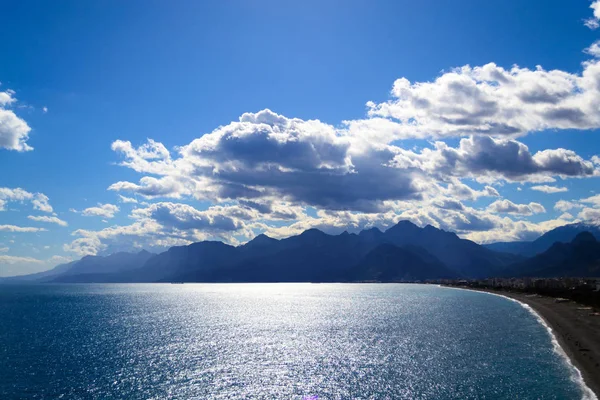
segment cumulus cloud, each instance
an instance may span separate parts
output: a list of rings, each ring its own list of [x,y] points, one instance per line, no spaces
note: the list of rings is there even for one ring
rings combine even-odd
[[[27,232],[38,232],[45,231],[47,230],[43,228],[29,227],[24,227],[12,225],[0,225],[0,231],[9,232],[20,232],[18,233]]]
[[[184,232],[182,233],[171,230],[166,230],[158,223],[150,219],[145,219],[126,226],[113,226],[97,231],[93,231],[81,229],[74,231],[72,235],[78,237],[71,242],[63,245],[63,250],[80,256],[112,253],[120,251],[131,251],[135,249],[144,249],[160,251],[172,246],[189,244],[193,242],[206,239],[206,236],[198,235],[191,235]]]
[[[571,150],[561,149],[552,149],[540,151],[532,155],[526,145],[516,140],[497,139],[487,136],[473,136],[461,140],[457,148],[451,147],[443,142],[435,142],[433,149],[426,148],[418,153],[398,148],[393,163],[397,168],[418,168],[439,179],[450,176],[461,177],[471,177],[483,182],[487,181],[492,182],[499,180],[504,180],[514,182],[523,182],[528,181],[535,182],[554,181],[554,176],[569,177],[575,177],[596,176],[600,174],[595,168],[592,161],[587,161]]]
[[[262,231],[277,236],[293,234],[312,226],[334,231],[389,226],[399,219],[408,219],[420,225],[430,224],[478,241],[507,240],[529,240],[547,230],[573,221],[567,202],[553,205],[564,214],[559,218],[534,224],[523,217],[547,212],[542,204],[531,202],[525,205],[502,198],[479,210],[468,203],[484,197],[499,197],[505,183],[535,183],[530,189],[549,193],[566,192],[566,187],[542,185],[568,179],[600,176],[600,158],[593,156],[590,160],[566,148],[543,149],[534,153],[519,138],[533,132],[570,129],[587,130],[600,128],[600,58],[600,44],[594,43],[584,51],[593,58],[583,63],[580,72],[512,67],[507,69],[492,63],[453,69],[428,82],[412,82],[402,77],[393,84],[391,100],[380,103],[367,102],[367,117],[334,126],[318,120],[305,120],[284,116],[267,109],[254,113],[245,113],[236,120],[206,133],[200,131],[196,140],[171,149],[151,139],[140,145],[124,140],[113,141],[112,150],[120,156],[119,164],[140,173],[140,179],[115,181],[108,189],[119,193],[121,203],[135,203],[135,198],[122,196],[128,192],[155,204],[141,203],[129,216],[136,222],[127,226],[114,226],[98,231],[77,230],[75,239],[64,249],[80,254],[95,254],[128,244],[136,248],[152,243],[182,243],[216,237],[232,243]],[[592,216],[593,203],[576,202],[581,211],[578,217]],[[405,145],[404,139],[434,140],[418,147]],[[210,203],[210,207],[200,210],[186,203],[195,200]],[[596,24],[600,15],[600,0],[592,4]]]
[[[568,188],[564,187],[560,187],[545,185],[539,185],[535,186],[532,186],[531,189],[535,191],[538,191],[543,192],[549,194],[555,193],[566,192],[568,191]]]
[[[37,210],[50,213],[54,211],[52,207],[49,203],[49,198],[45,195],[41,193],[36,193],[32,201],[33,208]]]
[[[600,210],[599,208],[595,208],[585,207],[579,212],[578,217],[579,218],[585,221],[598,222],[600,222]]]
[[[498,200],[492,203],[488,207],[488,211],[496,213],[506,213],[516,215],[525,215],[527,216],[546,212],[545,208],[541,204],[533,202],[526,204],[516,204],[506,199]]]
[[[119,211],[119,207],[115,205],[111,204],[103,204],[99,203],[98,206],[86,208],[80,213],[84,216],[98,216],[106,218],[113,218],[115,214]]]
[[[121,165],[130,168],[138,172],[151,173],[160,175],[165,174],[168,170],[172,168],[172,164],[169,152],[163,144],[156,142],[149,138],[147,143],[137,148],[132,146],[131,142],[127,141],[118,140],[112,143],[111,147],[113,151],[123,154],[126,159],[119,164]]]
[[[539,66],[534,70],[515,66],[510,69],[505,69],[493,63],[474,67],[467,65],[442,74],[433,81],[411,83],[406,77],[396,80],[391,91],[392,99],[383,103],[367,102],[368,114],[374,119],[368,123],[381,124],[382,117],[394,123],[384,127],[393,139],[437,137],[436,138],[470,135],[521,136],[531,132],[553,129],[594,129],[600,127],[600,114],[598,110],[600,67],[598,59],[584,63],[582,74],[573,74],[558,70],[548,71]],[[351,120],[348,124],[349,128],[364,126],[364,121],[356,125]]]
[[[41,222],[53,223],[62,226],[66,226],[68,225],[66,221],[62,220],[55,216],[33,216],[29,215],[27,218],[34,221]]]
[[[584,49],[584,52],[595,57],[599,58],[600,56],[600,42],[596,41],[598,42],[595,42],[590,46],[588,48]]]
[[[22,202],[27,201],[31,203],[34,209],[44,212],[53,213],[53,209],[49,202],[49,198],[42,193],[32,193],[20,188],[12,188],[0,187],[0,211],[4,211],[7,203],[12,202]]]
[[[430,224],[483,240],[502,239],[525,240],[539,233],[542,226],[498,216],[498,212],[519,217],[546,212],[540,203],[518,204],[500,200],[484,211],[465,206],[461,201],[473,201],[481,197],[500,197],[499,190],[490,185],[506,182],[552,182],[559,178],[598,176],[594,163],[567,149],[550,149],[531,153],[526,145],[514,139],[475,135],[461,139],[456,148],[439,141],[419,151],[403,149],[400,143],[365,143],[349,132],[320,122],[292,119],[264,110],[256,114],[245,113],[239,121],[223,126],[178,149],[175,157],[160,143],[152,141],[138,147],[124,141],[116,141],[112,148],[125,158],[120,164],[146,175],[137,183],[122,181],[109,186],[109,190],[132,192],[147,198],[192,198],[209,201],[216,205],[201,211],[183,203],[161,202],[134,210],[132,216],[158,228],[151,235],[171,235],[179,240],[194,240],[200,237],[214,237],[218,232],[225,241],[234,242],[234,237],[251,237],[256,230],[276,235],[291,234],[312,225],[341,228],[344,222],[354,226],[369,226],[370,216],[377,216],[380,227],[404,217],[420,224]],[[105,248],[106,239],[91,233],[92,238],[82,237],[73,242],[89,250]],[[303,209],[307,205],[329,215],[317,218],[305,216]],[[465,183],[466,178],[488,185],[476,190]],[[269,222],[278,219],[293,221],[289,226],[274,225]],[[250,217],[233,216],[234,209]],[[556,226],[566,223],[564,219],[557,219]],[[486,236],[481,232],[494,231]]]
[[[152,204],[146,208],[135,209],[131,214],[137,218],[150,218],[164,226],[170,227],[181,230],[185,230],[194,229],[208,231],[212,230],[221,231],[235,231],[243,228],[243,220],[253,219],[255,216],[241,208],[236,206],[228,207],[215,206],[211,207],[207,210],[201,211],[189,205],[185,204],[165,202]]]
[[[568,211],[573,209],[582,207],[581,205],[575,202],[562,200],[559,200],[559,201],[555,203],[554,208],[556,210],[564,212]]]
[[[0,91],[0,148],[22,152],[33,150],[33,148],[27,144],[28,136],[31,129],[26,122],[15,114],[9,107],[18,101],[14,96],[15,92],[9,89],[10,90]]]
[[[584,25],[593,30],[597,29],[600,25],[600,0],[595,0],[591,3],[590,7],[593,11],[593,16],[585,20],[584,21]]]
[[[596,206],[600,207],[600,195],[596,195],[586,198],[580,200],[580,202],[585,203],[592,204]]]
[[[144,176],[138,184],[130,182],[118,182],[110,186],[109,190],[134,192],[149,198],[159,197],[176,198],[187,196],[215,201],[238,200],[254,201],[266,198],[275,198],[296,203],[334,209],[358,209],[366,211],[378,210],[384,200],[415,198],[420,196],[411,171],[402,171],[389,165],[395,153],[386,148],[372,148],[367,152],[350,154],[350,141],[330,125],[314,120],[290,119],[267,110],[243,114],[238,121],[225,125],[179,149],[179,158],[172,159],[164,147],[154,141],[134,149],[129,142],[117,141],[112,147],[126,158],[121,164],[140,172],[158,176]]]

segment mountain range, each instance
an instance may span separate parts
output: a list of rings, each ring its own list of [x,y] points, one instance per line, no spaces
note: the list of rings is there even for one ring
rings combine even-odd
[[[49,271],[37,274],[3,279],[2,282],[249,282],[279,282],[308,281],[319,282],[376,280],[381,281],[420,280],[439,278],[483,277],[499,273],[512,263],[522,260],[521,256],[493,251],[468,240],[459,238],[456,234],[429,226],[421,228],[408,221],[401,221],[385,231],[374,228],[362,231],[358,234],[344,232],[338,235],[330,235],[316,229],[310,229],[298,235],[279,240],[261,234],[244,245],[232,246],[218,241],[205,241],[183,246],[177,246],[159,254],[152,254],[145,251],[138,253],[117,253],[107,256],[87,256],[78,261],[60,265]]]
[[[588,232],[580,232],[570,243],[556,242],[547,250],[531,258],[515,264],[506,269],[504,276],[549,278],[552,277],[600,277],[600,244],[592,233]]]
[[[595,226],[574,224],[552,230],[533,242],[498,243],[483,246],[469,240],[459,238],[455,233],[445,231],[429,225],[422,228],[408,221],[402,221],[383,232],[375,227],[356,234],[345,232],[338,235],[330,235],[316,229],[310,229],[298,235],[279,240],[262,234],[243,245],[233,246],[217,241],[205,241],[183,246],[176,246],[157,255],[144,251],[137,253],[117,253],[107,256],[89,256],[38,274],[0,279],[0,283],[27,282],[81,283],[88,282],[344,282],[367,281],[415,281],[446,278],[480,278],[496,276],[573,276],[592,276],[597,270],[593,266],[600,255],[600,246],[594,237],[600,236],[600,230]]]
[[[570,242],[579,234],[585,232],[589,232],[598,240],[600,240],[600,226],[595,224],[583,223],[575,223],[558,227],[549,231],[542,235],[534,241],[500,242],[483,245],[487,248],[496,251],[510,253],[528,257],[532,257],[549,249],[554,243],[559,242],[566,243]]]

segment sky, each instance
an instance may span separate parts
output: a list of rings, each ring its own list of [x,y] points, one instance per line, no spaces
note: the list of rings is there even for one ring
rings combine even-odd
[[[597,223],[600,218],[600,136],[600,0],[380,1],[176,1],[22,1],[3,4],[0,49],[0,277],[42,271],[84,256],[145,249],[156,252],[202,240],[220,240],[237,246],[262,233],[281,239],[314,227],[333,234],[376,227],[384,229],[406,218],[420,226],[429,224],[478,242],[530,240],[555,227],[576,222]]]

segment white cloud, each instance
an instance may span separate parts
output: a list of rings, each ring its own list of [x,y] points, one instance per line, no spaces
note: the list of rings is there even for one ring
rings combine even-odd
[[[44,106],[42,109],[43,113],[47,113],[48,112],[48,108]]]
[[[180,181],[186,179],[183,177],[176,177],[178,178],[167,176],[160,179],[148,176],[140,178],[140,184],[123,181],[117,182],[109,186],[108,190],[129,192],[136,193],[147,198],[156,198],[161,197],[176,198],[180,198],[183,196],[188,196],[192,194],[189,188]],[[199,193],[196,197],[200,197]]]
[[[53,208],[49,203],[49,198],[42,193],[31,193],[21,188],[13,188],[0,187],[0,211],[4,211],[7,203],[12,202],[19,202],[30,201],[34,209],[49,213],[53,212]]]
[[[597,29],[600,25],[600,0],[595,0],[591,3],[590,7],[593,11],[593,16],[589,18],[584,21],[584,25],[593,30]]]
[[[0,255],[0,265],[3,264],[8,264],[13,265],[11,264],[28,263],[43,263],[43,261],[34,258],[28,257],[9,256],[7,255]]]
[[[111,147],[113,151],[123,154],[127,159],[119,164],[130,168],[138,172],[142,172],[162,175],[172,167],[172,163],[169,152],[163,144],[156,142],[149,138],[147,143],[135,149],[129,141],[118,140],[112,143]]]
[[[126,203],[137,204],[138,202],[135,198],[125,197],[127,196],[118,195],[120,200],[122,203]]]
[[[43,228],[29,227],[23,227],[12,225],[0,225],[0,231],[9,232],[38,232],[45,231],[47,230]]]
[[[78,237],[70,243],[63,245],[63,250],[80,256],[89,255],[94,255],[100,253],[113,253],[119,251],[131,251],[135,249],[143,249],[160,251],[172,246],[179,245],[186,245],[196,241],[204,240],[207,236],[199,235],[194,235],[194,232],[180,232],[172,230],[166,230],[159,224],[155,221],[148,219],[144,219],[127,226],[113,226],[97,231],[92,231],[80,229],[73,232],[73,235]]]
[[[499,197],[505,182],[536,183],[530,189],[548,193],[567,192],[567,187],[541,185],[567,179],[599,176],[600,158],[585,159],[572,150],[557,148],[533,152],[517,138],[537,131],[574,129],[587,130],[600,128],[600,58],[583,62],[580,72],[513,67],[506,69],[491,63],[481,66],[466,66],[442,73],[432,81],[411,83],[405,78],[397,79],[393,86],[391,100],[378,104],[368,101],[368,117],[336,126],[317,120],[302,120],[277,114],[267,109],[254,113],[245,113],[237,120],[208,132],[199,132],[196,140],[170,150],[161,143],[150,139],[139,147],[126,140],[113,141],[112,148],[122,158],[119,164],[141,174],[140,180],[115,182],[107,189],[159,200],[153,204],[142,202],[131,213],[132,225],[112,226],[98,231],[76,230],[72,242],[64,246],[65,250],[79,255],[133,248],[166,246],[216,238],[232,243],[251,237],[259,230],[280,238],[315,226],[335,233],[345,229],[358,230],[372,226],[387,227],[404,217],[421,225],[430,224],[478,241],[507,240],[529,240],[549,229],[572,222],[574,217],[567,210],[580,209],[578,218],[595,216],[596,202],[557,202],[553,207],[563,213],[560,218],[537,223],[529,222],[522,217],[547,212],[542,204],[531,202],[526,205],[500,198],[482,209],[471,207],[468,203],[482,197]],[[119,210],[116,205],[101,205],[84,210],[82,214],[112,218]],[[402,139],[437,139],[429,145],[404,145]],[[193,199],[209,202],[212,206],[201,210],[184,203]],[[594,17],[586,24],[597,25],[600,15],[600,0],[593,3]],[[600,43],[594,43],[584,51],[594,57],[600,56]],[[137,199],[119,194],[120,202],[136,204]],[[460,137],[458,144],[448,144],[441,140]],[[308,207],[318,211],[316,217],[307,216]]]
[[[403,171],[388,165],[395,154],[387,148],[372,148],[365,152],[350,154],[350,142],[332,126],[315,120],[290,119],[267,110],[243,114],[238,122],[223,126],[179,149],[180,157],[173,160],[163,146],[153,141],[134,149],[129,142],[116,141],[112,148],[126,156],[122,164],[140,172],[158,176],[143,176],[138,184],[130,182],[118,182],[110,186],[109,190],[134,192],[146,197],[180,198],[190,196],[197,199],[218,202],[233,200],[255,201],[270,198],[275,198],[300,205],[311,205],[334,209],[356,209],[373,211],[380,208],[383,201],[419,197],[419,189],[415,187],[411,171]],[[379,185],[384,180],[387,185]]]
[[[27,218],[34,221],[41,222],[53,223],[62,226],[66,226],[68,225],[66,221],[62,220],[57,217],[53,216],[49,217],[50,216],[33,216],[29,215]]]
[[[595,168],[591,161],[587,161],[572,151],[563,149],[548,149],[531,154],[527,146],[515,140],[497,139],[486,136],[473,136],[460,140],[459,146],[455,148],[449,146],[443,142],[435,142],[433,149],[425,148],[419,153],[394,147],[395,156],[392,165],[404,169],[416,168],[425,171],[431,176],[441,179],[451,176],[463,178],[467,177],[474,178],[482,182],[493,182],[501,180],[513,182],[549,182],[554,181],[554,176],[569,177],[575,177],[596,176],[600,174]]]
[[[556,210],[565,212],[576,208],[580,208],[583,207],[579,204],[575,202],[562,200],[560,200],[554,205],[554,209]]]
[[[201,211],[189,205],[185,204],[165,202],[152,204],[146,208],[137,209],[132,212],[132,216],[139,219],[144,218],[150,218],[164,226],[183,231],[193,229],[207,231],[236,231],[244,228],[243,220],[247,220],[255,218],[258,215],[250,210],[246,210],[238,206],[223,207],[219,206],[213,206],[206,210]]]
[[[559,216],[559,219],[566,220],[571,220],[575,218],[573,215],[567,212],[565,212]]]
[[[600,57],[600,42],[598,41],[596,42],[595,42],[589,47],[584,50],[584,52],[595,57]]]
[[[539,185],[537,186],[532,186],[531,189],[537,191],[543,192],[549,194],[555,193],[566,192],[568,191],[568,188],[564,187],[559,187],[544,185]]]
[[[600,78],[600,61],[592,60],[583,64],[582,74],[573,74],[558,70],[548,71],[539,66],[534,70],[515,66],[508,70],[493,63],[475,67],[466,66],[444,73],[433,81],[412,83],[406,78],[397,79],[391,92],[392,100],[382,103],[367,102],[371,120],[347,123],[350,130],[371,123],[381,125],[381,118],[390,120],[383,129],[389,133],[389,139],[458,137],[469,135],[521,136],[531,132],[553,129],[594,129],[600,127],[600,114],[598,110],[600,89],[597,82]]]
[[[545,208],[539,203],[532,202],[528,204],[516,204],[506,199],[498,200],[492,203],[488,207],[488,211],[495,213],[506,213],[516,215],[525,215],[527,216],[546,212]]]
[[[33,150],[33,148],[26,143],[28,139],[28,135],[31,129],[25,121],[19,117],[11,110],[6,108],[17,102],[13,90],[7,90],[5,91],[0,91],[0,149],[2,148],[21,152]]]
[[[115,205],[111,204],[99,204],[95,207],[90,207],[85,209],[80,213],[84,216],[100,216],[106,218],[113,218],[115,214],[119,211],[119,207]]]
[[[579,218],[583,220],[588,221],[600,222],[600,209],[598,208],[593,208],[585,207],[579,212],[578,217]]]
[[[586,198],[580,200],[580,202],[584,203],[593,204],[596,206],[600,207],[600,195],[596,195]]]
[[[49,203],[49,198],[45,195],[41,193],[36,193],[32,202],[32,204],[34,209],[49,213],[53,212],[53,208],[52,207]]]

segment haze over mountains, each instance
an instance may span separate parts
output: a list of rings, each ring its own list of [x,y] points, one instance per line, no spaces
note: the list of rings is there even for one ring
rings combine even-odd
[[[574,224],[552,230],[533,242],[501,243],[484,246],[459,237],[454,233],[428,226],[421,228],[408,221],[401,221],[384,232],[376,228],[362,231],[358,234],[343,233],[339,235],[330,235],[316,229],[310,229],[299,235],[279,240],[261,234],[245,244],[236,247],[218,241],[206,241],[171,248],[163,253],[155,254],[144,251],[137,253],[116,253],[109,256],[87,256],[78,261],[60,265],[49,271],[31,275],[2,279],[0,282],[182,282],[304,282],[407,281],[448,278],[480,278],[497,276],[591,276],[598,273],[595,262],[600,258],[600,246],[594,237],[600,233],[596,226]],[[540,249],[540,254],[528,259],[524,256]],[[514,253],[496,251],[496,249],[510,250]]]
[[[531,277],[539,277],[543,278],[556,277],[600,277],[600,244],[591,232],[580,232],[570,243],[556,242],[547,250],[531,258],[510,267],[505,271],[505,276]]]
[[[600,239],[600,226],[587,223],[575,223],[558,227],[547,232],[534,241],[526,242],[522,241],[518,242],[501,242],[488,244],[483,246],[495,251],[504,252],[521,255],[527,257],[532,257],[549,249],[554,243],[559,242],[566,243],[570,242],[579,234],[583,232],[590,232],[596,239]]]

